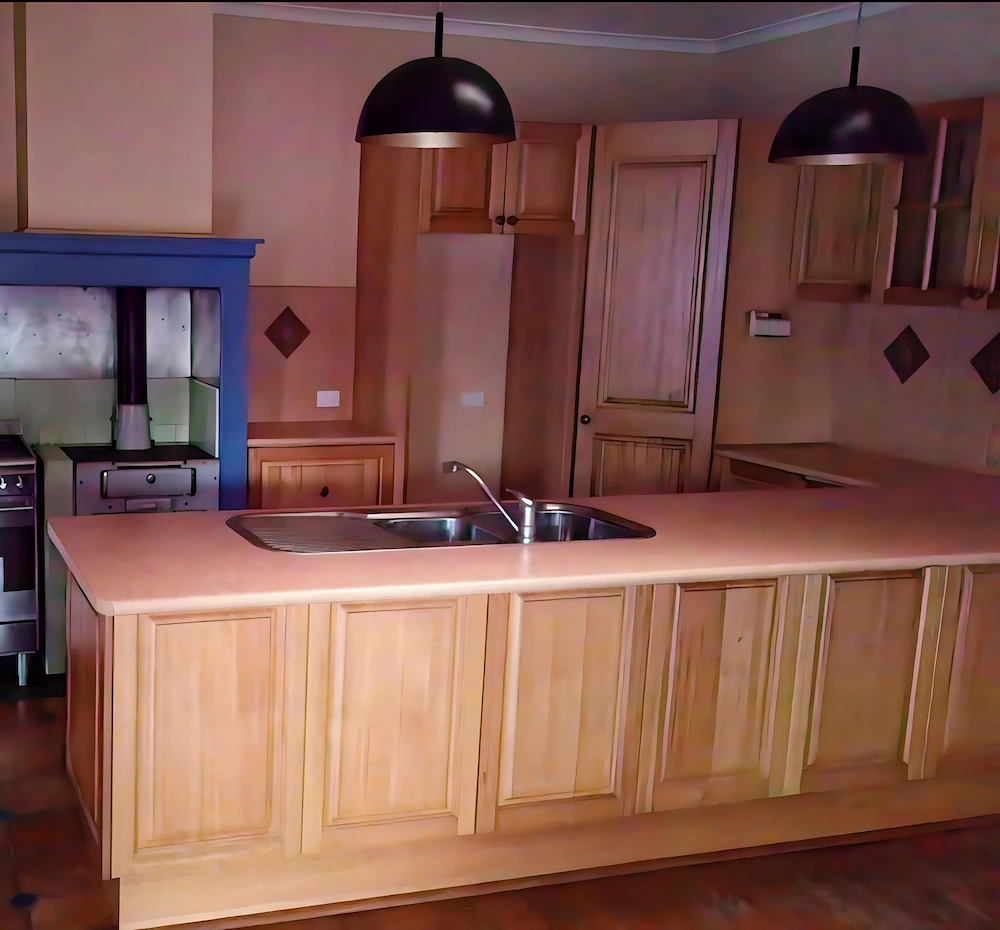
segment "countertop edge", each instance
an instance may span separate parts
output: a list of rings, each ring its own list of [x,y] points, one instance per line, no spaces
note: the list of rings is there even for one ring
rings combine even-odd
[[[876,482],[837,472],[826,471],[822,469],[803,466],[799,464],[790,462],[778,455],[771,455],[755,453],[745,453],[733,448],[717,447],[714,453],[721,457],[746,462],[789,472],[820,480],[826,480],[843,484],[852,487],[872,488],[879,486]]]
[[[787,575],[829,574],[868,571],[909,571],[936,566],[949,567],[976,564],[1000,564],[1000,551],[874,559],[847,559],[817,563],[775,563],[734,569],[716,568],[656,572],[610,572],[605,575],[568,576],[562,575],[534,580],[512,579],[508,582],[492,581],[435,583],[307,590],[246,595],[236,594],[111,601],[95,596],[86,579],[79,574],[57,535],[49,527],[49,535],[81,589],[97,613],[110,617],[144,614],[191,613],[229,609],[233,610],[345,602],[385,601],[484,594],[530,593],[616,586],[694,583],[728,580],[747,580],[775,578]]]

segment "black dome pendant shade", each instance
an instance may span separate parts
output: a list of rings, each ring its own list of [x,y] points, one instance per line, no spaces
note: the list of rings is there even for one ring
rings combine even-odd
[[[928,150],[925,134],[913,109],[902,97],[881,88],[857,85],[860,46],[853,47],[849,85],[825,91],[804,101],[785,118],[774,139],[768,160],[772,163],[814,165],[848,165],[890,162],[925,156]]]
[[[369,94],[361,112],[355,141],[387,146],[416,148],[451,148],[481,144],[505,143],[516,139],[513,114],[507,97],[498,82],[484,68],[463,59],[443,57],[443,13],[437,12],[435,24],[435,56],[410,61],[396,68],[380,80]]]

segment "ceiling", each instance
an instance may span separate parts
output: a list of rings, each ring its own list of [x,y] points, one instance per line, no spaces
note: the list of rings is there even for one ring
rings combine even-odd
[[[852,44],[862,45],[860,83],[886,88],[917,104],[1000,92],[1000,2],[864,3],[860,29],[857,20],[859,4],[747,2],[743,3],[471,3],[445,2],[445,54],[466,58],[490,70],[507,92],[519,120],[594,123],[736,117],[781,117],[808,96],[847,82]],[[398,63],[429,54],[436,2],[356,3],[303,1],[299,2],[216,2],[216,13],[300,24],[302,42],[320,41],[322,31],[311,32],[309,24],[357,28],[357,44],[367,50],[355,66],[375,81]]]
[[[904,2],[889,3],[799,2],[505,2],[316,2],[309,0],[286,2],[258,2],[239,5],[258,8],[258,14],[294,18],[334,24],[428,31],[439,7],[444,14],[448,34],[583,46],[702,53],[714,53],[858,19],[859,9],[865,18],[912,4]]]

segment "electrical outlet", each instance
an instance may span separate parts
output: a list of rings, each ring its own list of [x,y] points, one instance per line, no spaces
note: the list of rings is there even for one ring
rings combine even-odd
[[[322,391],[317,391],[317,397],[316,404],[318,408],[331,408],[340,406],[340,392],[331,390]]]
[[[484,396],[484,392],[463,392],[461,395],[461,406],[468,408],[480,408],[484,407],[485,400]]]

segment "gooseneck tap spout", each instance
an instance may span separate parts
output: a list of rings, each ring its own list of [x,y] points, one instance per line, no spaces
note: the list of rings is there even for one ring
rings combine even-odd
[[[504,517],[514,530],[521,536],[522,534],[521,529],[503,507],[480,476],[470,467],[461,462],[453,461],[443,462],[442,469],[444,473],[456,473],[463,470],[469,474],[479,485],[497,509]]]
[[[535,523],[536,501],[524,493],[512,488],[506,488],[507,493],[511,494],[521,503],[521,524],[518,529],[520,541],[524,543],[530,543],[534,541],[535,531]]]

